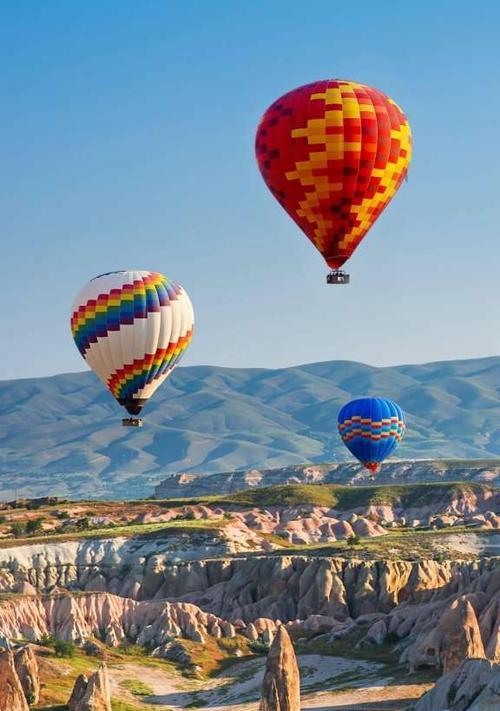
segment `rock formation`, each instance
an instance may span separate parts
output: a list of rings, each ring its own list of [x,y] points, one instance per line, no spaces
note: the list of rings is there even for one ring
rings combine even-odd
[[[80,675],[76,681],[68,705],[69,711],[111,711],[111,697],[106,664],[102,664],[96,672],[87,679],[84,675]]]
[[[50,634],[64,641],[81,644],[88,638],[95,637],[111,647],[117,646],[126,638],[149,648],[156,647],[175,637],[182,637],[202,643],[206,637],[234,637],[235,629],[233,625],[209,613],[204,612],[193,604],[181,602],[144,601],[140,602],[105,593],[91,593],[75,596],[67,593],[44,599],[30,597],[0,601],[0,634],[9,639],[29,638],[34,641]]]
[[[413,668],[424,665],[440,666],[440,654],[446,645],[442,617],[455,600],[464,596],[473,608],[486,656],[493,660],[500,658],[500,567],[497,559],[470,561],[366,561],[295,556],[257,557],[243,559],[195,561],[165,567],[158,555],[148,565],[141,587],[145,599],[140,601],[107,593],[59,594],[45,598],[25,596],[0,600],[0,638],[17,641],[22,637],[35,641],[48,633],[76,644],[94,636],[113,647],[126,637],[149,648],[155,648],[175,637],[201,641],[207,638],[233,637],[239,631],[251,639],[272,639],[278,619],[294,627],[295,632],[347,634],[354,624],[374,623],[367,633],[367,641],[382,643],[388,635],[403,640],[406,646],[401,659]],[[479,644],[476,629],[473,644]]]
[[[487,560],[481,562],[447,561],[365,561],[297,556],[237,558],[216,557],[214,549],[202,548],[197,553],[206,556],[206,560],[171,561],[172,555],[182,556],[178,550],[168,548],[168,543],[155,538],[155,544],[133,540],[114,539],[106,540],[68,541],[63,544],[36,545],[0,550],[0,592],[12,590],[23,579],[39,592],[51,592],[56,588],[90,591],[103,591],[138,600],[158,598],[175,599],[181,597],[196,604],[198,597],[211,602],[204,608],[222,618],[241,617],[248,622],[257,617],[270,616],[282,619],[293,619],[311,614],[330,614],[335,605],[332,596],[344,607],[344,614],[355,616],[369,612],[390,611],[399,601],[417,596],[433,595],[439,588],[469,581],[494,564]],[[248,579],[258,580],[257,595],[250,600],[247,593]],[[269,604],[276,606],[276,614],[269,615]]]
[[[29,705],[34,705],[38,703],[40,692],[40,682],[38,664],[37,658],[31,646],[27,645],[14,652],[15,668],[20,681],[26,699]]]
[[[445,674],[454,670],[466,659],[485,657],[484,648],[475,611],[468,599],[463,597],[454,601],[439,621],[437,631],[441,636],[441,644],[439,652]]]
[[[406,645],[400,660],[407,663],[411,669],[423,666],[445,667],[448,671],[467,657],[486,657],[494,661],[500,661],[500,567],[497,567],[468,582],[462,580],[458,590],[453,586],[446,586],[438,591],[429,599],[417,600],[399,605],[381,620],[375,621],[367,635],[367,639],[377,643],[383,642],[388,635],[401,639]]]
[[[414,707],[414,711],[491,711],[500,708],[500,665],[486,660],[471,659],[465,661],[453,671],[441,677],[433,688],[421,697]]]
[[[29,707],[24,694],[23,689],[15,668],[13,652],[8,651],[0,653],[0,711],[29,711]]]
[[[155,495],[159,498],[172,498],[201,497],[209,495],[219,495],[222,490],[229,493],[260,487],[288,484],[327,483],[343,483],[354,482],[363,471],[358,463],[326,463],[320,464],[292,465],[280,468],[217,473],[213,474],[191,473],[171,474],[156,486]],[[493,482],[500,477],[500,468],[493,458],[489,465],[481,462],[467,461],[439,460],[386,462],[377,476],[378,483],[386,484],[415,482],[466,481]]]
[[[69,711],[75,711],[81,703],[86,691],[88,683],[88,678],[84,674],[80,674],[76,679],[70,698],[68,702],[68,707]]]
[[[468,658],[485,658],[484,646],[475,608],[471,601],[475,604],[478,614],[482,612],[487,601],[486,596],[479,596],[472,594],[454,597],[450,600],[439,603],[408,607],[405,621],[399,619],[397,628],[393,623],[399,617],[398,612],[404,616],[404,607],[396,612],[389,625],[393,632],[397,629],[403,629],[411,641],[400,660],[408,663],[411,670],[424,666],[432,666],[443,669],[444,673],[452,671]],[[376,641],[375,636],[380,634],[381,623],[376,623],[369,631],[368,636]],[[382,623],[387,630],[387,620]],[[416,611],[417,619],[412,619]],[[489,641],[486,634],[485,639]]]
[[[14,543],[0,550],[0,592],[15,592],[23,595],[51,592],[57,587],[88,591],[109,592],[136,599],[171,597],[172,591],[164,586],[164,573],[168,573],[170,589],[173,583],[170,569],[173,561],[183,577],[189,571],[191,579],[181,594],[199,589],[203,579],[217,573],[217,563],[211,562],[249,551],[266,553],[287,542],[295,544],[330,543],[355,536],[368,537],[387,535],[388,529],[405,524],[412,527],[450,525],[450,532],[457,526],[468,525],[500,530],[500,495],[492,488],[463,486],[457,491],[448,489],[447,495],[442,491],[434,498],[413,492],[404,503],[359,506],[343,511],[330,507],[308,504],[293,506],[246,507],[233,505],[224,507],[193,505],[181,508],[160,509],[158,505],[152,511],[136,510],[115,519],[117,523],[130,523],[134,521],[168,521],[184,516],[218,522],[216,527],[186,531],[172,530],[154,539],[102,538],[52,542],[48,536],[46,542],[19,546]],[[205,571],[191,564],[202,560],[201,568],[209,558]],[[240,564],[236,562],[230,568],[231,573]],[[99,522],[102,517],[86,517]],[[272,541],[265,537],[274,533]],[[58,513],[70,514],[67,510]]]
[[[288,633],[282,624],[278,629],[268,655],[265,674],[262,686],[260,707],[260,711],[300,711],[300,676],[294,649]]]

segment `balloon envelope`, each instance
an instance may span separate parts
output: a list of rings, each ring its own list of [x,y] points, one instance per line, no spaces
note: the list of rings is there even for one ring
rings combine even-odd
[[[73,306],[71,321],[72,334],[80,353],[117,400],[122,405],[132,414],[138,414],[147,400],[170,374],[191,341],[194,321],[193,307],[187,294],[183,288],[158,272],[128,270],[103,274],[91,280],[77,296]]]
[[[344,443],[351,453],[368,469],[375,474],[379,470],[381,462],[392,453],[404,435],[406,428],[405,416],[399,405],[390,400],[379,398],[360,398],[352,401],[343,406],[338,415],[337,422],[340,435]]]
[[[398,189],[407,172],[411,157],[411,131],[406,117],[394,101],[378,90],[355,82],[340,80],[325,80],[302,86],[279,98],[265,113],[258,127],[256,139],[257,161],[264,180],[274,196],[320,252],[332,269],[338,269],[351,255]]]

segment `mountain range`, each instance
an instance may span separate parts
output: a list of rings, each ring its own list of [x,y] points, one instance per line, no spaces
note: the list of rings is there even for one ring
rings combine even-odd
[[[120,498],[149,496],[163,477],[176,472],[214,473],[256,467],[272,467],[352,459],[336,433],[336,415],[343,402],[365,394],[394,398],[407,413],[408,432],[397,453],[400,458],[494,458],[500,456],[500,357],[476,359],[383,367],[376,367],[356,362],[333,361],[276,369],[199,366],[179,368],[145,408],[143,429],[122,428],[122,411],[92,372],[62,374],[48,378],[0,381],[0,497],[54,495],[91,498],[104,497]]]

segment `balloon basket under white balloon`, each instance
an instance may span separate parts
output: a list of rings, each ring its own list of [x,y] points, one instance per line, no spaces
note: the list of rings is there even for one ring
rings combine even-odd
[[[122,425],[126,427],[142,427],[143,425],[143,419],[141,418],[135,418],[132,417],[128,418],[123,418],[122,421]]]
[[[341,270],[334,270],[328,274],[326,278],[327,284],[349,284],[350,280],[350,275],[345,272]]]

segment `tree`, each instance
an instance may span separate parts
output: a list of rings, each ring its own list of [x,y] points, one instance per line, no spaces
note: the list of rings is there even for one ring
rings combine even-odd
[[[54,643],[54,649],[56,657],[67,658],[73,658],[75,654],[75,645],[69,642],[66,642],[62,640],[56,640]]]
[[[25,523],[21,522],[17,521],[19,522],[14,522],[11,526],[11,533],[17,538],[22,537],[26,532],[26,527]]]
[[[43,519],[39,518],[37,519],[30,519],[26,524],[26,533],[30,535],[38,533],[42,530],[42,525]]]

